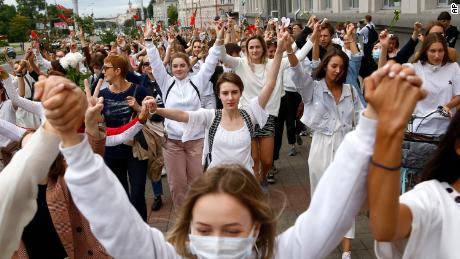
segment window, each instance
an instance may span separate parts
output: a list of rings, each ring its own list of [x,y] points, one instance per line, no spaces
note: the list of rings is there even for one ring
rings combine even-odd
[[[358,9],[359,7],[359,0],[349,0],[349,8],[352,9]]]
[[[286,0],[287,9],[287,13],[292,13],[294,8],[293,7],[293,0]]]
[[[309,0],[308,2],[307,0],[306,6],[307,11],[308,10],[312,10],[313,8],[313,0]]]
[[[437,2],[438,7],[448,7],[455,1],[451,0],[437,0],[438,4]]]
[[[332,5],[331,0],[327,0],[325,1],[326,3],[325,9],[331,9],[332,7]]]
[[[400,7],[401,3],[401,0],[384,0],[384,4],[383,7],[385,8],[389,8]]]

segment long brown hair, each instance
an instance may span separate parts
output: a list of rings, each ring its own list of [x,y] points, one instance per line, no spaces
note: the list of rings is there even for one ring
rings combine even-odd
[[[261,60],[262,58],[262,64],[266,64],[268,60],[267,55],[268,57],[268,51],[266,43],[263,37],[259,35],[255,35],[250,37],[246,40],[246,47],[245,45],[247,59],[252,71],[254,72],[253,62],[252,61],[249,57],[248,52],[249,42],[254,39],[259,41],[261,45],[263,50]]]
[[[332,58],[332,57],[337,56],[338,56],[342,59],[344,64],[343,71],[338,83],[342,84],[345,83],[347,75],[349,63],[349,59],[347,55],[341,50],[334,47],[333,47],[328,50],[320,64],[314,72],[314,76],[316,80],[320,80],[326,77],[326,72],[328,64]]]
[[[448,50],[447,43],[443,35],[439,33],[429,33],[424,39],[422,45],[420,49],[417,53],[413,63],[415,63],[419,61],[423,64],[424,64],[429,61],[428,60],[427,52],[431,45],[435,43],[441,43],[443,47],[444,51],[444,56],[442,61],[442,65],[444,65],[449,62],[453,62],[450,58],[448,54]]]
[[[194,182],[192,184],[189,190],[185,201],[181,208],[180,212],[172,229],[168,234],[168,240],[175,248],[180,255],[189,258],[194,258],[188,248],[188,237],[190,230],[190,223],[192,219],[192,212],[197,200],[208,194],[219,193],[225,193],[237,199],[250,211],[253,221],[260,224],[260,230],[256,243],[259,253],[258,258],[267,259],[273,257],[277,222],[275,214],[272,209],[267,196],[263,193],[261,188],[255,177],[246,169],[239,165],[227,165],[212,168]]]

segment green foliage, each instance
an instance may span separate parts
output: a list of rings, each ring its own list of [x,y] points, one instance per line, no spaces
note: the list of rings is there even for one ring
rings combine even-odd
[[[80,17],[80,16],[75,17],[75,18],[76,21],[86,34],[93,35],[95,28],[94,18],[93,15],[89,16]]]
[[[16,14],[16,8],[12,5],[10,5],[0,4],[0,35],[7,35],[8,33],[8,27],[9,23],[11,20]]]
[[[110,44],[111,42],[115,42],[117,37],[117,36],[114,30],[112,29],[108,29],[110,30],[105,30],[101,33],[99,35],[101,39],[102,43],[106,44]]]
[[[5,40],[0,40],[0,47],[4,47],[9,46],[8,42]]]
[[[91,73],[90,72],[86,73],[82,73],[77,69],[69,66],[66,70],[66,78],[67,78],[73,82],[83,90],[84,90],[84,80],[89,78],[91,75]]]
[[[173,25],[177,23],[178,18],[178,14],[177,7],[174,5],[169,5],[167,11],[168,23],[169,25]]]
[[[30,29],[32,25],[32,21],[30,18],[20,15],[15,15],[17,16],[13,17],[9,25],[9,41],[12,42],[23,42],[28,40],[30,33]]]
[[[16,0],[18,13],[22,15],[31,19],[35,19],[37,18],[39,13],[37,10],[44,10],[45,8],[45,0]]]

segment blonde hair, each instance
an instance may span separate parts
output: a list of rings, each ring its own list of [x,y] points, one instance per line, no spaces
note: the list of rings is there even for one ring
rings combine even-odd
[[[181,208],[175,223],[168,235],[167,239],[175,248],[178,254],[187,258],[194,258],[188,248],[188,237],[190,230],[190,223],[192,219],[192,212],[197,200],[205,195],[215,193],[225,193],[239,200],[250,212],[253,221],[260,224],[260,230],[256,243],[259,253],[258,257],[264,259],[273,258],[276,232],[277,218],[271,206],[267,196],[263,192],[255,177],[246,169],[239,165],[227,165],[212,168],[194,182],[192,184],[189,190],[185,201]]]

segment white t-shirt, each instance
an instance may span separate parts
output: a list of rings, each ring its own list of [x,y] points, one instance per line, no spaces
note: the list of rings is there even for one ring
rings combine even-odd
[[[418,116],[425,116],[435,110],[438,106],[446,104],[455,96],[460,94],[460,68],[457,62],[449,63],[441,67],[436,68],[429,64],[422,65],[420,61],[414,64],[414,66],[417,75],[423,79],[423,87],[428,93],[427,97],[417,103],[414,113]],[[417,133],[440,135],[445,133],[450,122],[449,118],[444,117],[437,113],[434,114],[426,118],[420,125],[421,119],[414,120],[413,127],[414,132],[417,128]],[[455,112],[455,108],[451,111]]]
[[[16,124],[16,115],[11,100],[6,100],[0,103],[0,118],[11,123]],[[0,147],[5,147],[10,143],[10,139],[4,136],[0,135]]]
[[[251,172],[252,172],[253,162],[251,155],[251,139],[250,132],[245,122],[243,127],[234,131],[229,131],[225,129],[219,124],[218,128],[214,137],[212,152],[211,154],[212,158],[209,168],[225,164],[239,164],[243,166]],[[189,114],[189,120],[185,127],[182,141],[184,142],[188,140],[188,136],[193,136],[197,131],[201,131],[205,128],[205,135],[203,155],[203,161],[209,151],[208,142],[209,130],[215,118],[215,109],[199,109],[201,110],[188,112]],[[252,121],[253,127],[258,123],[262,128],[265,124],[269,115],[258,103],[258,98],[256,97],[251,100],[249,105],[242,108],[247,112]]]
[[[419,184],[412,190],[404,194],[400,198],[400,202],[406,205],[410,208],[412,215],[411,235],[406,239],[392,242],[376,242],[375,251],[378,258],[405,259],[413,258],[436,259],[458,259],[460,255],[458,248],[460,244],[460,203],[455,200],[460,200],[460,193],[456,192],[449,184],[440,182],[436,180],[431,180]]]

